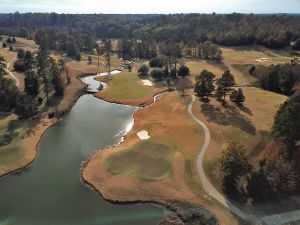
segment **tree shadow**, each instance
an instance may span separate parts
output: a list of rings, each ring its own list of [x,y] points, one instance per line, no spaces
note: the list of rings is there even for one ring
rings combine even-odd
[[[254,116],[253,115],[250,109],[247,107],[243,105],[237,105],[238,108],[242,111],[250,116]]]
[[[219,69],[224,71],[229,69],[229,67],[222,61],[210,60],[206,60],[204,61],[208,63],[206,64],[208,64],[215,67],[219,68]]]
[[[18,120],[14,120],[10,121],[3,136],[0,137],[0,147],[2,147],[10,144],[13,140],[15,138],[18,136],[18,132],[15,130],[17,129],[19,125],[18,124]]]
[[[256,133],[256,129],[251,121],[248,117],[241,114],[237,107],[225,105],[224,108],[224,112],[221,111],[221,108],[216,107],[208,103],[204,103],[199,107],[201,107],[201,111],[205,116],[208,120],[212,121],[218,124],[226,126],[229,125],[236,127],[246,132],[251,135],[255,135]]]

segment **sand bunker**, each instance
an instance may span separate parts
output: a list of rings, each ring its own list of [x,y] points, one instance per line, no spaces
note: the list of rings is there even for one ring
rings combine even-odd
[[[153,86],[153,82],[149,80],[142,80],[143,85],[146,86]]]
[[[147,131],[143,130],[139,132],[138,131],[137,136],[142,140],[146,140],[150,138],[150,136],[149,136]]]
[[[268,61],[268,58],[260,58],[255,61],[257,62],[264,62]]]

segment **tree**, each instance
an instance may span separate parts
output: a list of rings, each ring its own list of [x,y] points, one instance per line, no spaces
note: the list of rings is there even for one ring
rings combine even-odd
[[[97,73],[99,73],[100,64],[100,60],[101,50],[100,46],[97,44],[97,49],[96,47],[97,55]]]
[[[17,60],[14,64],[13,66],[15,70],[21,72],[25,72],[26,71],[26,67],[24,61],[25,60]]]
[[[32,117],[38,114],[37,99],[29,95],[23,95],[19,97],[18,100],[16,107],[15,113],[21,117],[22,118],[27,119]]]
[[[105,58],[108,69],[108,75],[110,75],[111,69],[111,61],[112,51],[112,47],[111,40],[103,39],[105,40],[102,40],[103,45],[102,46],[102,52]]]
[[[92,63],[92,57],[90,56],[88,56],[88,64],[91,65]]]
[[[222,152],[221,161],[220,159],[221,165],[221,170],[223,174],[223,176],[222,183],[224,192],[230,195],[231,195],[235,194],[238,189],[238,185],[239,179],[247,174],[251,171],[252,167],[248,162],[248,158],[245,151],[245,147],[237,143],[232,142],[234,143],[230,143],[228,147]]]
[[[200,74],[200,75],[196,77],[196,84],[194,90],[197,96],[202,98],[207,97],[212,94],[213,90],[214,92],[215,87],[213,83],[215,76],[213,73],[206,70],[203,70]]]
[[[157,56],[159,57],[155,57],[151,59],[150,58],[149,65],[152,68],[164,68],[162,67],[166,66],[167,62],[167,58],[164,56]]]
[[[162,80],[164,77],[164,70],[160,68],[154,68],[151,72],[151,74],[150,72],[152,78],[156,80]]]
[[[183,78],[191,74],[190,73],[189,67],[188,67],[185,65],[181,65],[179,68],[178,72],[178,76],[182,77]]]
[[[25,77],[24,81],[25,91],[27,94],[32,96],[35,97],[38,95],[39,91],[39,80],[36,74],[33,70],[30,69],[25,72]]]
[[[54,86],[55,91],[56,95],[61,96],[65,95],[64,94],[65,88],[65,82],[62,76],[61,70],[59,68],[58,64],[53,60],[51,60],[51,71],[52,83]]]
[[[49,105],[49,94],[51,82],[50,81],[50,74],[49,57],[48,52],[44,50],[39,50],[37,56],[36,60],[37,62],[37,71],[38,75],[42,78],[44,86],[44,89],[46,96],[47,99],[46,104]]]
[[[25,54],[26,54],[24,49],[18,49],[17,54],[17,58],[20,59],[24,59],[25,58]]]
[[[296,144],[300,139],[300,119],[299,115],[300,109],[300,96],[296,96],[298,97],[291,98],[285,102],[280,107],[274,118],[274,124],[272,130],[272,136],[277,140],[281,141],[286,144],[288,157],[291,159],[295,152],[296,148]]]
[[[149,72],[149,68],[146,64],[142,64],[139,68],[138,71],[138,75],[141,76],[147,76]]]
[[[5,77],[6,73],[4,69],[4,59],[0,54],[0,111],[9,111],[15,108],[17,101],[18,95],[19,97],[19,92],[14,82],[10,79],[8,79]]]
[[[31,70],[33,66],[34,62],[33,56],[31,52],[30,51],[26,51],[25,57],[24,60],[25,69],[27,70]]]
[[[221,94],[222,92],[223,96],[222,95],[224,104],[226,96],[230,94],[233,89],[232,88],[235,84],[235,80],[233,76],[230,72],[229,70],[226,70],[220,79],[217,80],[218,90],[222,90],[223,91],[219,93]]]
[[[245,97],[241,88],[237,89],[239,90],[233,90],[230,96],[230,100],[238,104],[240,104],[244,102],[245,101]]]
[[[259,162],[259,169],[256,171],[252,171],[247,179],[247,190],[248,196],[252,198],[255,202],[261,202],[270,199],[274,199],[275,195],[275,193],[272,186],[269,181],[265,171],[266,165],[266,160],[264,159]]]

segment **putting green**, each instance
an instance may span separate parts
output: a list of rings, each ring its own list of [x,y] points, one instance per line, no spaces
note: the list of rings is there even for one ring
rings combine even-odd
[[[164,144],[148,141],[144,141],[135,145],[131,148],[124,152],[118,153],[112,155],[106,159],[106,165],[109,172],[114,175],[127,175],[134,176],[142,180],[151,181],[160,180],[172,173],[172,166],[171,162],[172,156],[174,151],[172,146]]]

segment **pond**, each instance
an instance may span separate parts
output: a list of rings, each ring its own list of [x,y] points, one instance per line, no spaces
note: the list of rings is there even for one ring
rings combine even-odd
[[[38,156],[29,169],[25,170],[18,174],[11,174],[0,178],[0,224],[19,225],[114,225],[155,225],[164,215],[163,209],[150,204],[119,205],[109,203],[101,198],[95,191],[81,185],[79,171],[82,161],[86,160],[95,150],[120,143],[123,134],[132,126],[133,114],[138,108],[110,103],[98,99],[92,95],[88,94],[81,97],[70,112],[59,122],[45,133],[38,147]]]

